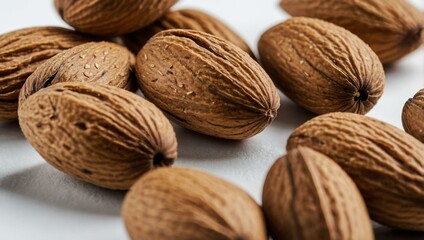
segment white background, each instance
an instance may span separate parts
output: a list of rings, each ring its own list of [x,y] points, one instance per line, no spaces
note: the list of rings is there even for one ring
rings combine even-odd
[[[73,179],[50,167],[32,148],[27,142],[20,131],[18,124],[13,122],[2,122],[0,126],[0,239],[40,239],[44,240],[55,239],[77,239],[86,240],[128,239],[124,226],[120,217],[120,207],[124,193],[102,189]],[[208,137],[175,127],[179,143],[179,158],[177,164],[199,168],[229,180],[247,191],[259,202],[263,182],[267,171],[276,158],[285,153],[286,140],[293,129],[314,116],[282,97],[281,107],[274,123],[262,133],[248,140],[239,142],[220,140]],[[278,6],[278,0],[182,0],[175,8],[191,7],[203,10],[221,19],[239,33],[249,44],[255,52],[258,39],[265,30],[288,17]],[[404,102],[424,86],[424,49],[421,48],[386,71],[386,86],[384,95],[376,106],[368,115],[388,122],[401,128],[401,112]],[[0,34],[26,27],[51,25],[66,26],[53,9],[53,0],[1,0],[0,5]],[[424,234],[411,234],[395,232],[380,226],[376,226],[377,239],[424,239]],[[424,10],[424,0],[416,0],[412,3]]]

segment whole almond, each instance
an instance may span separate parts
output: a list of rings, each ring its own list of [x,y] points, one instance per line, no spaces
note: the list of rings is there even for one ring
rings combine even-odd
[[[234,44],[246,52],[251,56],[254,57],[254,55],[245,41],[238,35],[221,21],[203,12],[189,9],[181,9],[183,10],[172,11],[167,13],[160,19],[147,27],[126,36],[122,39],[132,52],[133,51],[136,55],[139,51],[152,36],[162,31],[172,29],[180,29],[195,30],[211,34],[222,38]]]
[[[384,64],[393,62],[403,57],[418,48],[424,41],[424,15],[405,0],[310,0],[282,0],[280,6],[287,12],[293,16],[302,16],[322,19],[333,23],[343,27],[352,32],[366,42],[376,52],[380,59]]]
[[[70,30],[58,27],[32,27],[18,30],[0,35],[0,120],[17,120],[18,99],[21,88],[28,76],[32,74],[38,66],[48,59],[62,51],[92,40],[93,39]]]
[[[406,132],[410,134],[420,141],[424,143],[424,89],[422,89],[416,93],[414,97],[410,99],[405,103],[402,114],[402,120],[403,126]]]
[[[60,82],[88,82],[94,84],[105,84],[123,88],[128,90],[134,88],[135,82],[133,71],[135,60],[134,55],[125,48],[117,44],[108,42],[93,42],[83,44],[60,53],[40,65],[34,73],[29,76],[22,88],[19,99],[19,105],[30,96],[41,89]]]
[[[93,85],[86,83],[68,82],[66,83],[59,83],[39,91],[28,98],[19,108],[19,122],[25,136],[31,144],[45,160],[56,168],[70,175],[98,186],[113,189],[127,189],[143,174],[154,168],[171,165],[176,157],[177,144],[174,131],[170,123],[158,108],[142,98],[128,91],[108,85]]]
[[[372,219],[388,226],[399,229],[424,231],[424,145],[408,134],[393,126],[377,120],[357,114],[347,113],[330,113],[310,120],[295,130],[288,140],[287,149],[290,150],[299,146],[306,146],[321,152],[335,161],[349,174],[360,190],[366,203]]]
[[[277,85],[286,96],[302,107],[317,114],[322,114],[330,112],[351,112],[365,114],[374,106],[383,93],[384,83],[384,70],[377,56],[362,40],[344,29],[335,25],[321,20],[300,17],[290,19],[268,30],[261,38],[259,42],[259,53],[264,67]]]
[[[99,1],[85,0],[54,0],[55,6],[62,19],[80,32],[103,36],[118,36],[132,32],[142,28],[153,22],[162,16],[178,0],[103,0]]]
[[[226,239],[261,240],[268,240],[262,211],[253,199],[241,189],[223,180],[200,171],[187,168],[160,168],[145,175],[133,185],[124,200],[122,210],[124,221],[131,239],[159,240],[172,239],[194,239],[222,240]]]
[[[196,31],[174,29],[165,31],[156,35],[146,44],[137,56],[136,71],[140,87],[146,97],[160,108],[179,125],[204,134],[229,139],[244,139],[252,136],[260,132],[271,123],[276,116],[279,105],[279,97],[275,87],[266,72],[245,52],[227,41],[212,35]]]
[[[292,150],[275,162],[269,171],[264,185],[263,196],[263,206],[270,233],[274,240],[285,239],[309,239],[332,240],[361,240],[374,239],[371,223],[365,204],[355,184],[350,178],[335,162],[324,155],[306,147],[300,147]]]

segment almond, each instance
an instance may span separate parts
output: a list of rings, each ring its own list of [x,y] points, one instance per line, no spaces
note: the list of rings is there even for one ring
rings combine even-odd
[[[321,152],[335,161],[349,174],[360,190],[366,203],[372,219],[385,225],[399,229],[424,231],[424,145],[408,134],[393,126],[372,118],[350,113],[331,113],[314,118],[295,130],[288,140],[287,149],[291,150],[299,146],[306,146]]]
[[[96,35],[113,37],[118,36],[132,32],[142,28],[153,22],[162,16],[178,0],[103,0],[99,1],[85,0],[55,0],[54,3],[58,12],[64,21],[79,31]]]
[[[68,82],[66,83],[59,83],[41,90],[29,97],[19,108],[19,123],[26,138],[45,160],[56,168],[70,175],[98,186],[113,189],[127,189],[143,174],[154,168],[171,165],[176,157],[177,144],[174,131],[170,123],[158,108],[142,98],[128,91],[111,86],[103,85],[93,85],[86,83]]]
[[[147,27],[126,36],[122,39],[132,52],[133,51],[136,55],[150,38],[161,31],[172,29],[182,29],[195,30],[211,34],[222,38],[234,44],[246,52],[251,56],[254,57],[254,55],[245,41],[238,35],[221,21],[203,12],[189,9],[183,9],[181,10],[169,12],[160,19]]]
[[[360,39],[353,34],[338,26],[321,20],[300,17],[290,19],[268,30],[261,38],[259,42],[259,53],[264,67],[283,93],[301,107],[318,114],[322,114],[330,112],[351,112],[365,114],[374,106],[383,93],[385,77],[382,65],[375,53]]]
[[[184,127],[208,135],[230,139],[244,139],[252,136],[260,132],[271,123],[276,116],[279,105],[279,97],[276,89],[266,72],[245,52],[227,41],[212,35],[196,31],[175,29],[164,31],[154,36],[143,48],[137,56],[136,71],[140,87],[145,96],[165,112],[174,121]]]
[[[377,54],[382,62],[385,64],[393,62],[403,57],[418,48],[424,41],[424,15],[405,0],[317,0],[282,0],[280,6],[287,12],[293,16],[302,16],[322,19],[333,23],[343,27],[354,33],[367,43]]]
[[[93,39],[70,30],[58,27],[32,27],[18,30],[0,35],[0,120],[17,120],[18,99],[21,88],[28,76],[32,74],[38,66],[48,59],[62,51],[92,40]]]
[[[148,173],[135,183],[127,194],[123,202],[122,213],[128,233],[132,239],[153,239],[157,240],[174,239],[201,239],[216,240],[223,239],[264,240],[268,239],[262,210],[251,197],[239,188],[223,180],[200,171],[187,168],[161,168]]]
[[[320,239],[347,240],[354,239],[361,240],[374,239],[371,223],[365,204],[355,184],[350,178],[335,162],[324,155],[306,147],[300,147],[292,150],[275,162],[269,171],[264,185],[263,196],[263,207],[271,235],[274,240],[285,239]]]
[[[424,121],[423,123],[424,115],[424,89],[421,89],[415,96],[407,101],[404,106],[402,116],[402,121],[405,131],[424,143]]]
[[[93,42],[80,45],[71,49],[64,51],[48,60],[38,67],[36,71],[28,77],[20,93],[20,105],[24,101],[31,95],[43,88],[61,82],[88,82],[94,84],[106,84],[122,88],[129,90],[134,88],[135,83],[134,81],[133,70],[135,63],[134,55],[125,48],[117,44],[108,42]]]

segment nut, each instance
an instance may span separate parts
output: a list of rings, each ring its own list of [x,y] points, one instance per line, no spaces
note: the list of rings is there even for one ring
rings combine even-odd
[[[32,74],[38,66],[48,59],[64,50],[92,40],[91,38],[77,33],[71,30],[58,27],[34,27],[19,30],[0,35],[0,120],[17,120],[18,99],[21,88],[28,76]]]
[[[287,12],[293,16],[303,16],[322,19],[331,22],[347,29],[352,32],[366,42],[376,53],[384,64],[393,62],[403,57],[418,48],[424,41],[424,15],[405,0],[317,0],[282,0],[280,6]]]
[[[87,182],[103,187],[113,189],[127,189],[143,174],[154,168],[171,165],[176,157],[177,142],[172,126],[159,109],[144,99],[128,91],[108,85],[93,85],[86,83],[68,82],[66,83],[59,83],[39,91],[28,98],[19,108],[19,123],[26,138],[45,160],[59,170]]]
[[[212,240],[225,239],[266,240],[267,238],[265,223],[261,209],[251,197],[239,188],[223,180],[203,172],[187,168],[162,168],[148,173],[135,183],[125,197],[122,209],[122,214],[131,239],[153,239],[157,240],[168,239],[208,239]]]
[[[115,37],[135,31],[148,25],[162,16],[178,0],[118,0],[103,0],[99,1],[85,0],[54,0],[55,6],[63,20],[79,31],[86,33],[103,36]]]
[[[156,22],[134,33],[128,35],[123,38],[126,46],[128,46],[130,50],[137,54],[139,51],[152,36],[162,31],[172,29],[180,29],[195,30],[211,34],[226,40],[232,43],[248,53],[254,59],[254,55],[245,41],[232,30],[219,20],[207,14],[200,11],[188,9],[181,10],[169,12]]]
[[[33,74],[29,76],[21,90],[19,104],[26,100],[31,95],[43,88],[61,82],[88,82],[94,84],[105,84],[127,89],[133,89],[136,82],[132,73],[134,67],[135,61],[133,54],[123,47],[115,43],[103,42],[94,43],[93,42],[80,45],[71,49],[64,51],[48,60],[38,67]]]
[[[396,127],[374,119],[353,113],[332,113],[317,117],[305,123],[293,132],[288,141],[287,149],[290,150],[299,146],[306,146],[321,152],[337,162],[350,176],[359,188],[366,203],[372,219],[385,225],[400,229],[424,231],[424,145],[420,142]]]
[[[342,28],[330,23],[316,19],[304,18],[292,18],[272,28],[263,34],[259,42],[259,53],[264,67],[277,85],[286,96],[302,107],[317,114],[322,114],[330,112],[353,112],[363,114],[367,113],[376,103],[383,93],[384,83],[384,70],[377,56],[364,42],[354,35]]]
[[[420,141],[424,143],[424,121],[423,123],[424,115],[424,89],[422,89],[417,93],[416,93],[414,97],[410,99],[405,103],[402,114],[402,120],[403,126],[406,132],[410,134]]]
[[[175,29],[164,31],[156,35],[146,44],[137,56],[136,71],[140,87],[145,96],[165,112],[169,117],[182,126],[201,133],[222,138],[235,139],[244,139],[252,136],[260,132],[273,121],[276,115],[279,104],[279,98],[276,89],[268,75],[249,55],[229,42],[209,34],[196,31]]]
[[[355,184],[345,172],[332,160],[320,153],[305,147],[300,147],[292,150],[285,156],[278,159],[269,171],[264,185],[263,198],[263,208],[270,232],[274,240],[285,239],[324,239],[345,240],[356,239],[361,240],[374,239],[371,223],[365,204]]]

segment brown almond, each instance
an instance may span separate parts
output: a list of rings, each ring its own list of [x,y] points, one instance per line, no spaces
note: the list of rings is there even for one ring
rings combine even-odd
[[[331,113],[314,118],[295,130],[288,140],[287,149],[291,150],[299,146],[306,146],[321,152],[337,162],[350,176],[359,188],[366,203],[372,219],[385,225],[395,228],[409,230],[424,231],[424,145],[408,134],[393,126],[372,118],[350,113]]]
[[[422,89],[416,93],[414,97],[410,99],[405,103],[402,114],[402,120],[403,126],[406,132],[410,134],[420,141],[424,143],[424,89]]]
[[[17,120],[18,99],[21,88],[28,76],[32,74],[38,66],[48,59],[62,51],[92,40],[90,37],[74,32],[74,31],[58,27],[32,27],[18,30],[0,35],[0,120]]]
[[[322,19],[331,22],[347,29],[352,32],[366,42],[376,53],[384,64],[390,63],[400,59],[420,46],[424,41],[424,15],[413,6],[405,0],[299,0],[282,0],[280,6],[287,12],[293,16],[302,16]]]
[[[66,83],[59,83],[41,90],[29,97],[19,108],[19,122],[25,136],[31,144],[46,161],[61,171],[87,182],[103,187],[113,189],[127,189],[143,174],[154,168],[171,165],[176,157],[177,144],[175,134],[170,123],[158,108],[142,98],[128,91],[108,85],[93,85],[86,83],[68,82]]]
[[[322,20],[298,17],[290,19],[268,30],[261,38],[259,42],[259,53],[263,65],[281,91],[298,105],[317,114],[322,114],[330,112],[350,112],[365,114],[377,103],[383,92],[385,78],[382,65],[375,53],[360,39],[353,34],[342,28]]]
[[[226,40],[237,46],[246,52],[251,56],[254,57],[254,55],[245,41],[237,34],[222,22],[219,20],[203,12],[189,9],[180,10],[169,12],[160,19],[147,27],[123,37],[125,44],[133,53],[137,54],[139,51],[152,36],[162,31],[172,29],[180,29],[195,30],[211,34]]]
[[[94,84],[105,84],[114,86],[129,90],[134,88],[135,80],[133,74],[133,70],[135,63],[134,55],[124,47],[114,43],[106,42],[93,42],[86,43],[60,53],[40,65],[34,73],[29,76],[21,90],[19,104],[26,100],[30,96],[41,89],[60,82],[88,82]]]
[[[332,160],[320,153],[306,147],[299,147],[292,150],[275,162],[269,171],[263,188],[263,208],[270,232],[274,240],[285,239],[355,240],[366,240],[374,239],[371,223],[365,204],[355,184],[345,172]]]
[[[114,37],[136,31],[148,25],[156,20],[166,13],[171,6],[175,4],[178,0],[103,0],[99,1],[85,0],[55,0],[54,3],[57,10],[63,20],[76,29],[81,32],[102,36],[107,36]]]
[[[276,116],[279,105],[279,97],[275,87],[266,72],[245,52],[227,41],[212,35],[197,31],[176,29],[164,31],[156,35],[146,44],[137,56],[136,71],[140,87],[146,97],[165,112],[173,120],[180,125],[189,129],[212,136],[230,139],[243,139],[248,138],[260,132],[271,123]]]
[[[132,239],[153,239],[157,240],[174,239],[195,239],[222,240],[226,239],[261,240],[268,240],[263,214],[260,208],[250,196],[239,188],[219,178],[197,170],[180,167],[176,168],[163,168],[155,170],[145,175],[133,185],[127,194],[123,202],[122,213],[128,233]]]

